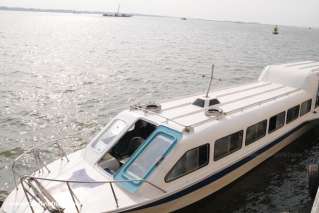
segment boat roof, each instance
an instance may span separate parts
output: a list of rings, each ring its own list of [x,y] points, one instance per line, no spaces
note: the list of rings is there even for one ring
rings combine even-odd
[[[269,103],[291,95],[302,95],[304,96],[308,94],[309,81],[312,74],[319,72],[319,62],[308,61],[299,62],[267,66],[261,74],[258,80],[255,82],[231,88],[223,89],[209,93],[209,99],[216,99],[220,102],[212,107],[220,109],[225,116],[244,111],[247,109]],[[165,122],[181,130],[186,127],[198,127],[205,123],[218,120],[218,116],[207,116],[205,112],[207,108],[200,107],[193,104],[194,101],[199,98],[205,99],[204,95],[197,95],[168,102],[166,102],[161,104],[161,110],[157,113],[149,113],[141,112],[149,119],[161,123]]]

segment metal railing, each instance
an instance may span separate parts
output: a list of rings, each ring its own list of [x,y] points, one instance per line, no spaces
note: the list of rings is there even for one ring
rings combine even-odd
[[[73,190],[71,185],[72,183],[83,184],[106,184],[110,187],[114,200],[116,208],[119,208],[119,200],[113,185],[117,183],[126,182],[142,182],[147,184],[161,192],[166,194],[166,191],[152,183],[144,179],[117,180],[107,181],[86,181],[68,180],[64,180],[45,178],[30,176],[24,176],[20,178],[21,186],[27,200],[32,213],[35,213],[34,209],[32,205],[32,198],[36,202],[45,210],[52,212],[63,212],[64,208],[60,206],[54,198],[43,186],[39,181],[45,181],[54,182],[65,183],[66,185],[72,201],[77,212],[80,213],[81,209],[83,205],[78,197]]]
[[[193,130],[192,126],[181,124],[183,123],[180,123],[173,119],[167,117],[159,113],[149,110],[145,109],[146,108],[138,105],[132,105],[131,107],[130,105],[130,110],[135,110],[139,111],[137,110],[144,112],[145,114],[149,114],[157,116],[165,120],[165,123],[171,122],[181,127],[183,127],[183,130],[186,132],[191,132]]]
[[[58,149],[59,153],[59,156],[61,160],[66,159],[67,163],[69,160],[65,151],[62,146],[59,142],[62,141],[62,140],[80,138],[75,136],[69,136],[71,137],[67,137],[46,142],[42,143],[39,144],[26,151],[25,151],[15,159],[11,165],[11,171],[13,175],[13,179],[16,189],[17,187],[17,179],[21,177],[22,176],[16,169],[17,162],[27,155],[30,154],[32,155],[34,160],[37,167],[36,171],[40,172],[39,173],[43,172],[44,168],[49,174],[51,172],[48,167],[47,167],[40,154],[41,150],[39,148],[46,145],[46,149],[49,146],[54,146]]]
[[[117,195],[114,188],[114,184],[122,182],[142,182],[147,184],[161,192],[166,194],[166,191],[152,183],[144,179],[119,180],[105,181],[89,181],[67,180],[52,179],[48,178],[34,176],[37,172],[41,174],[44,170],[50,173],[51,171],[43,160],[41,156],[41,151],[40,147],[45,146],[47,150],[49,146],[53,146],[57,148],[59,152],[59,158],[62,160],[66,159],[66,162],[69,162],[68,156],[62,146],[59,142],[62,140],[80,138],[75,136],[67,137],[39,144],[24,152],[15,159],[11,165],[11,169],[16,190],[19,189],[17,180],[19,180],[20,185],[23,191],[32,213],[36,213],[32,205],[32,201],[36,202],[45,210],[49,212],[63,212],[63,209],[57,202],[54,198],[45,188],[39,181],[44,181],[65,183],[66,185],[76,210],[79,213],[83,205],[81,203],[79,199],[74,192],[71,185],[75,183],[80,184],[107,184],[110,188],[115,202],[116,208],[119,208],[118,196]],[[23,158],[29,154],[32,156],[36,164],[36,168],[32,175],[22,175],[16,170],[17,162],[23,159]]]
[[[278,87],[266,90],[261,92],[255,93],[254,94],[242,97],[229,101],[223,102],[222,104],[218,104],[214,106],[220,108],[225,105],[236,102],[244,100],[250,98],[266,93],[274,91],[285,87],[283,86],[278,86]],[[200,109],[192,111],[192,112],[177,116],[176,116],[172,119],[176,119],[191,115],[202,112],[204,112],[208,109],[206,108],[202,108],[204,109]],[[270,85],[271,83],[267,84],[262,85],[262,86],[266,85]],[[261,87],[260,84],[259,87]],[[256,88],[258,87],[253,87]],[[246,90],[241,90],[244,91]],[[228,93],[231,94],[233,93]],[[228,95],[227,93],[226,95]]]
[[[297,92],[301,91],[301,89],[294,89],[292,90],[278,95],[264,100],[258,101],[254,103],[243,106],[240,107],[226,112],[223,112],[223,115],[228,115],[235,114],[235,113],[243,111],[249,108],[257,106],[268,103],[275,100],[288,96]],[[214,116],[212,117],[211,117],[193,124],[191,125],[194,127],[200,126],[201,125],[209,121],[218,119],[218,117]],[[217,107],[222,106],[222,104],[218,105],[216,105]]]

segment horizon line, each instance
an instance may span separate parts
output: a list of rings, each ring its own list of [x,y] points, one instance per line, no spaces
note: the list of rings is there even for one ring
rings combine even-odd
[[[43,12],[62,13],[77,14],[75,13],[82,14],[97,14],[112,13],[116,13],[116,11],[113,12],[109,11],[90,10],[68,9],[60,9],[38,8],[30,7],[10,6],[0,5],[0,11],[16,11],[37,12]],[[305,28],[319,28],[319,26],[310,26],[300,25],[280,24],[266,23],[250,21],[230,20],[225,19],[221,20],[217,19],[211,19],[199,17],[180,16],[166,15],[153,14],[133,13],[129,13],[126,12],[121,14],[131,14],[137,16],[151,16],[156,17],[177,18],[184,18],[198,20],[212,21],[221,22],[228,22],[242,24],[252,24],[269,25],[273,25],[290,27]]]

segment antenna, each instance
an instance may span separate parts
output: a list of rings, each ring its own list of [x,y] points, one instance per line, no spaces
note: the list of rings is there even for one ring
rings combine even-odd
[[[118,4],[117,15],[119,15],[120,9],[120,4]]]
[[[213,76],[214,74],[214,64],[212,64],[211,77],[209,83],[208,90],[207,88],[206,96],[204,97],[208,98],[209,96],[208,97],[211,88],[212,82],[214,78]]]

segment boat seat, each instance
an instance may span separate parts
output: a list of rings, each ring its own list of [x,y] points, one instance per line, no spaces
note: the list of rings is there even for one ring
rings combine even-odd
[[[110,158],[112,159],[109,159],[100,163],[100,165],[104,170],[110,172],[108,173],[114,174],[120,167],[121,166],[119,161],[115,158]]]

